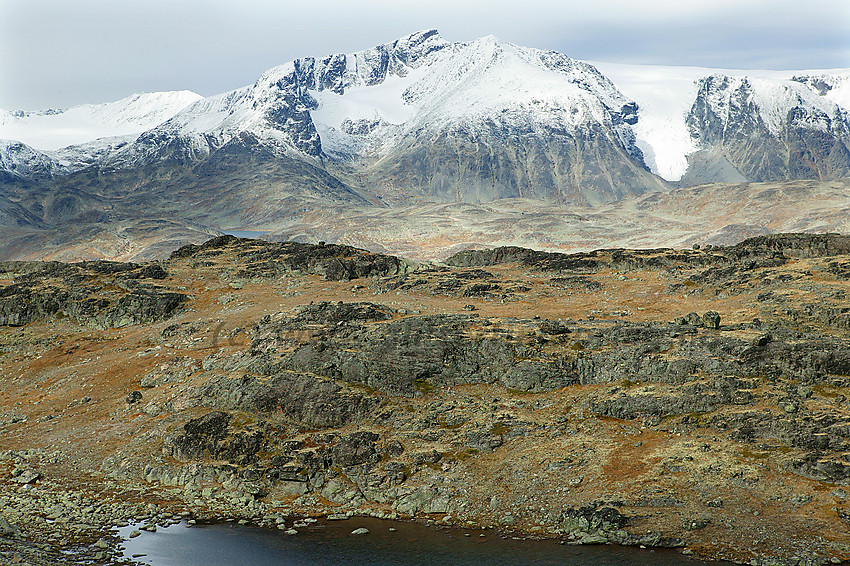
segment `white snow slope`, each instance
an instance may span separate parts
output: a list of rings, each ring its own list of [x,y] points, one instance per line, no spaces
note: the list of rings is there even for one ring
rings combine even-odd
[[[699,79],[718,74],[739,78],[748,78],[755,91],[755,100],[766,123],[775,128],[793,104],[804,98],[820,107],[835,104],[845,111],[850,111],[850,69],[797,71],[729,70],[697,67],[633,65],[603,62],[591,62],[594,66],[610,79],[624,95],[635,100],[639,106],[639,121],[633,128],[637,136],[637,144],[643,151],[647,164],[653,172],[670,181],[680,180],[687,168],[687,156],[698,149],[688,130],[685,119],[696,97]],[[819,79],[829,87],[819,101],[811,96],[797,97],[790,94],[799,92],[800,84],[805,78],[804,84],[816,92],[813,79]]]
[[[0,139],[13,140],[22,142],[33,148],[44,151],[55,150],[69,146],[85,144],[101,138],[136,135],[153,128],[167,120],[187,106],[204,97],[189,91],[136,94],[114,102],[99,104],[84,104],[64,110],[46,110],[33,112],[0,110]]]

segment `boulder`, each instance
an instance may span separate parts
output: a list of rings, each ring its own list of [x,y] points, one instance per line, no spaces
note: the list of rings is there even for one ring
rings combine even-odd
[[[715,311],[708,311],[703,314],[701,322],[703,327],[710,329],[720,329],[720,315]]]
[[[366,463],[375,463],[380,459],[375,443],[379,438],[377,434],[367,431],[359,431],[340,438],[333,447],[331,453],[333,463],[341,467],[346,467],[358,465]]]

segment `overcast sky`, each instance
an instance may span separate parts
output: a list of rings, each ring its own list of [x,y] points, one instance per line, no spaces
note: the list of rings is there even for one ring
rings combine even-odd
[[[560,51],[575,58],[649,64],[691,65],[724,68],[799,69],[850,67],[850,0],[421,0],[281,0],[0,0],[0,109],[62,108],[81,103],[117,100],[135,92],[188,89],[208,96],[252,83],[266,69],[299,57],[358,51],[424,29],[436,28],[451,41],[466,41],[490,34],[517,44]]]

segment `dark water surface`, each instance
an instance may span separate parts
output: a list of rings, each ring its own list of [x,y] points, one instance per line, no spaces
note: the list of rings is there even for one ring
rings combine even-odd
[[[340,566],[364,565],[387,566],[655,566],[699,566],[703,563],[669,550],[640,550],[609,545],[577,546],[562,545],[557,541],[539,541],[504,539],[496,532],[449,528],[440,529],[417,524],[365,518],[319,523],[298,529],[299,534],[290,536],[280,531],[227,524],[188,527],[177,525],[128,540],[125,555],[146,554],[138,559],[154,566],[231,566],[243,564],[253,566]],[[350,535],[351,531],[359,527],[369,528],[370,534]],[[124,529],[122,533],[125,537],[130,530]]]

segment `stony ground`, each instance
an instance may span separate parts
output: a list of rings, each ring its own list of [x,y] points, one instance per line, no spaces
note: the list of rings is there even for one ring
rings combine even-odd
[[[420,264],[338,246],[279,244],[223,238],[177,250],[167,262],[145,266],[0,263],[0,380],[0,561],[39,563],[112,563],[120,560],[111,525],[235,518],[289,530],[298,517],[346,514],[423,518],[448,524],[486,526],[574,542],[676,547],[686,554],[758,564],[822,564],[850,559],[850,401],[850,304],[850,239],[837,236],[773,236],[726,248],[546,254],[515,248],[461,254],[440,265]]]

